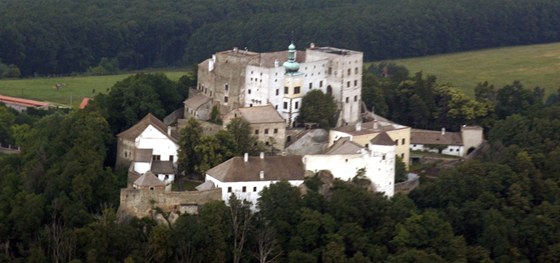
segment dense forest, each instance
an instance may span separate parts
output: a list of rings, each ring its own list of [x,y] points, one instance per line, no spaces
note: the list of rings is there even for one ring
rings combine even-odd
[[[391,199],[368,191],[359,175],[349,182],[324,180],[321,176],[307,178],[305,192],[286,183],[279,183],[263,190],[258,213],[250,212],[249,205],[232,198],[228,207],[222,201],[201,206],[199,215],[181,215],[174,224],[157,224],[153,219],[120,218],[117,213],[119,188],[126,185],[126,174],[110,168],[114,154],[115,134],[142,118],[144,112],[154,112],[161,118],[181,102],[179,96],[171,100],[164,95],[180,93],[192,79],[185,77],[178,83],[169,80],[162,74],[137,74],[116,84],[107,95],[99,95],[90,109],[74,111],[33,111],[18,113],[0,105],[0,137],[22,146],[22,154],[0,156],[0,262],[334,262],[559,262],[560,249],[560,92],[550,94],[546,101],[540,89],[528,89],[517,81],[498,89],[485,82],[477,86],[476,98],[470,98],[433,78],[419,73],[409,76],[407,69],[396,65],[376,64],[365,71],[363,92],[365,102],[380,112],[409,125],[430,128],[445,120],[449,126],[467,121],[483,125],[489,142],[475,159],[442,171],[437,179],[422,178],[421,186],[408,195],[398,194]],[[189,122],[180,141],[186,171],[200,172],[215,164],[218,159],[233,155],[243,139],[253,146],[247,134],[236,134],[245,129],[231,127],[215,136],[202,136],[195,123]],[[406,107],[393,108],[393,103],[403,103]]]
[[[179,1],[149,1],[145,0],[123,1],[92,0],[88,1],[59,0],[54,1],[0,0],[0,77],[9,77],[77,73],[88,71],[97,72],[96,67],[106,64],[122,69],[192,65],[208,57],[214,52],[238,46],[257,51],[281,50],[293,38],[301,49],[310,43],[360,50],[364,52],[366,61],[495,47],[559,41],[560,16],[560,2],[552,0],[422,0],[418,1],[398,0],[365,0],[343,1],[327,0],[243,1],[203,0]]]

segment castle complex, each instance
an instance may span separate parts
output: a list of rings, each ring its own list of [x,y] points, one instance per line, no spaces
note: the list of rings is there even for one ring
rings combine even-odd
[[[363,53],[354,51],[330,47],[315,47],[313,43],[304,51],[297,51],[295,46],[292,42],[286,51],[263,53],[252,52],[235,48],[231,50],[219,52],[198,65],[198,81],[197,88],[200,93],[212,99],[215,105],[219,105],[220,112],[224,114],[234,109],[248,107],[271,104],[283,118],[287,127],[293,127],[300,110],[303,96],[313,89],[318,89],[333,96],[341,113],[339,121],[344,124],[353,124],[359,121],[360,117]]]

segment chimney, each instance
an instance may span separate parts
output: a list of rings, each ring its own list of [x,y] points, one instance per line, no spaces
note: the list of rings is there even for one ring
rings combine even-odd
[[[260,152],[260,159],[264,159],[264,152]]]
[[[264,180],[264,171],[260,171],[259,174],[260,179],[263,180]]]
[[[315,48],[315,45],[312,41],[310,44],[310,48]]]
[[[279,67],[280,64],[278,59],[275,59],[274,63],[274,67]]]
[[[362,123],[361,122],[357,122],[359,123],[356,123],[355,128],[356,131],[361,131],[362,127]]]
[[[378,129],[379,128],[378,121],[376,120],[374,120],[373,127],[373,129]]]
[[[171,136],[172,127],[170,126],[168,126],[167,129],[167,135],[170,136]]]
[[[441,135],[445,135],[445,128],[442,128],[441,131]]]
[[[248,162],[248,153],[244,153],[244,162]]]

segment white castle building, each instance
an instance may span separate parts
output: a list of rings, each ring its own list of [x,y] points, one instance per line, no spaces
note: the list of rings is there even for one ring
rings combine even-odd
[[[331,47],[316,47],[312,44],[304,51],[297,51],[293,42],[286,51],[263,53],[258,53],[245,50],[234,49],[216,53],[211,57],[198,65],[198,81],[197,88],[201,93],[212,99],[214,104],[220,106],[221,113],[226,113],[237,108],[271,104],[283,117],[288,127],[292,127],[301,107],[303,96],[313,89],[318,89],[333,96],[341,112],[340,119],[344,124],[353,124],[359,121],[360,117],[363,53],[349,50]]]

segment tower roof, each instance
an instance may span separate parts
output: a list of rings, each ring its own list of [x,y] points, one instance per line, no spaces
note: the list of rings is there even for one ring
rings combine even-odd
[[[395,143],[386,132],[382,132],[372,139],[370,141],[371,144],[374,145],[386,145],[388,146],[395,145]]]
[[[288,50],[288,59],[283,65],[286,71],[286,74],[293,74],[298,73],[299,68],[299,64],[296,60],[297,51],[296,48],[295,44],[293,42],[289,45]]]

